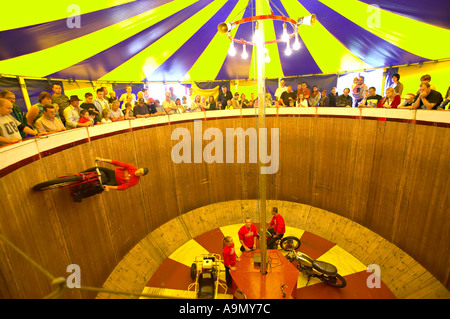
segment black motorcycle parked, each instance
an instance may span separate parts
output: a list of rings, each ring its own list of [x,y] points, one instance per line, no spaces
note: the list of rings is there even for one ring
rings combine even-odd
[[[287,259],[292,262],[295,261],[297,262],[297,269],[308,277],[307,286],[309,282],[311,277],[315,277],[319,279],[329,285],[338,288],[344,288],[346,285],[346,280],[342,276],[338,274],[337,269],[334,265],[322,261],[314,260],[307,255],[303,253],[294,251],[296,250],[292,248],[286,256]]]

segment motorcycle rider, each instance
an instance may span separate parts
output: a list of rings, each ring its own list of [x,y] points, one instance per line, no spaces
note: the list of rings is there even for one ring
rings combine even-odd
[[[271,213],[273,217],[267,228],[267,231],[271,233],[273,235],[272,238],[268,239],[267,246],[268,249],[276,249],[276,241],[280,239],[284,236],[285,232],[285,225],[284,218],[278,213],[278,209],[277,207],[273,207],[271,211]]]
[[[93,196],[104,191],[115,190],[124,190],[130,187],[137,185],[141,176],[144,176],[148,174],[148,168],[136,168],[134,165],[114,160],[96,157],[95,162],[106,162],[118,167],[113,170],[105,167],[98,167],[101,173],[105,174],[106,180],[102,180],[102,188],[98,187],[90,187],[87,185],[82,185],[78,190],[74,191],[72,195],[75,202],[80,202],[82,198]],[[82,172],[82,173],[95,171],[97,167],[93,167]]]

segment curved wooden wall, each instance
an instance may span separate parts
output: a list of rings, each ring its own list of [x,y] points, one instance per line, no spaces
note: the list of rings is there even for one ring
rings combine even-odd
[[[450,298],[450,293],[441,283],[416,261],[403,251],[380,236],[359,224],[341,216],[307,205],[287,201],[269,200],[267,204],[267,219],[271,218],[269,208],[276,206],[284,217],[286,224],[292,227],[305,230],[318,235],[335,243],[350,253],[366,265],[377,264],[381,270],[381,278],[397,298]],[[140,294],[153,274],[165,259],[169,257],[175,250],[190,240],[208,231],[226,225],[243,223],[244,218],[248,216],[255,222],[259,222],[258,202],[254,200],[238,200],[218,203],[198,208],[182,215],[166,223],[148,235],[131,250],[117,266],[102,287],[114,291],[126,291]],[[130,297],[118,294],[99,293],[97,298],[102,299],[116,298],[121,299]],[[166,240],[165,234],[175,231],[178,235]]]
[[[66,266],[77,263],[81,269],[82,285],[100,287],[123,257],[145,237],[166,223],[194,209],[216,203],[236,200],[257,199],[257,164],[174,164],[171,159],[171,149],[177,142],[170,139],[172,131],[179,127],[187,128],[193,136],[195,119],[202,119],[203,131],[210,127],[220,128],[225,136],[225,128],[254,128],[257,123],[253,110],[233,110],[181,115],[144,120],[136,120],[54,134],[45,139],[27,141],[0,149],[1,178],[0,183],[0,232],[54,275],[67,277]],[[448,130],[450,112],[321,108],[302,109],[268,109],[267,127],[280,127],[280,166],[277,174],[267,176],[268,199],[302,203],[335,213],[364,226],[396,245],[425,267],[449,288],[448,216],[449,198],[448,194],[449,178],[448,160],[450,150]],[[151,173],[143,178],[139,185],[124,192],[110,192],[85,200],[80,204],[72,203],[67,191],[36,193],[30,189],[36,183],[62,175],[78,172],[92,165],[96,156],[115,159],[148,167]],[[51,292],[49,281],[1,241],[0,244],[0,272],[0,298],[39,298]],[[64,295],[68,298],[94,298],[96,294],[72,290]],[[323,224],[325,232],[332,220]],[[169,229],[164,239],[174,235]],[[378,121],[378,117],[386,117],[388,121]],[[210,141],[203,141],[204,148]]]

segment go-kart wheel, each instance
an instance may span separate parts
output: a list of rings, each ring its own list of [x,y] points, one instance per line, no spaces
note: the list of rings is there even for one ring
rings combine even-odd
[[[193,263],[191,266],[190,271],[190,275],[192,280],[196,280],[197,274],[197,267],[196,263]]]
[[[216,281],[218,279],[219,273],[220,272],[218,268],[215,266],[213,266],[212,269],[212,276],[214,281]]]
[[[282,238],[280,242],[280,245],[282,249],[288,251],[292,250],[296,250],[300,247],[301,243],[299,239],[293,236],[287,236],[289,237]]]

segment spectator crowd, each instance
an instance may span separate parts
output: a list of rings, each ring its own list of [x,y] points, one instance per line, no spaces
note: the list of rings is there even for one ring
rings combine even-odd
[[[32,105],[25,114],[15,102],[15,94],[7,90],[0,91],[0,146],[17,142],[28,136],[40,136],[79,127],[102,125],[118,121],[169,115],[188,112],[250,108],[259,107],[258,99],[253,92],[248,98],[244,93],[230,92],[225,84],[220,88],[217,100],[212,96],[193,95],[191,88],[188,95],[180,98],[174,94],[171,87],[162,102],[151,97],[147,89],[141,91],[134,94],[130,85],[126,86],[126,92],[119,97],[113,92],[104,87],[97,89],[95,96],[91,93],[86,93],[81,101],[77,95],[65,96],[62,92],[61,84],[54,83],[52,87],[53,94],[43,92],[39,94],[38,103]],[[286,86],[282,79],[273,96],[265,89],[265,107],[334,107],[385,108],[443,110],[449,110],[450,92],[450,86],[444,97],[431,83],[431,75],[425,75],[420,77],[419,91],[407,93],[402,99],[403,89],[399,74],[394,74],[393,79],[393,85],[385,90],[383,96],[378,94],[375,87],[367,85],[363,76],[355,78],[351,87],[347,88],[339,95],[335,87],[328,92],[314,85],[310,88],[306,82],[299,83],[294,91],[292,86]]]

